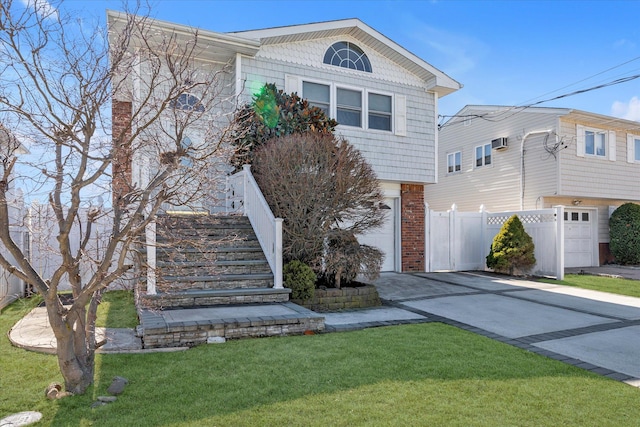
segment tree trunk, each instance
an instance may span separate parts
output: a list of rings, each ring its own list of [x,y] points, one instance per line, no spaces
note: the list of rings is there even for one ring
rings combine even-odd
[[[78,317],[74,324],[70,324],[68,319],[76,316],[70,316],[71,312],[67,313],[57,300],[51,304],[47,303],[47,310],[50,323],[57,341],[57,355],[59,367],[64,380],[66,391],[75,394],[84,394],[93,381],[94,373],[94,351],[87,346],[87,341],[83,323],[84,319],[82,315],[84,311],[77,313]]]

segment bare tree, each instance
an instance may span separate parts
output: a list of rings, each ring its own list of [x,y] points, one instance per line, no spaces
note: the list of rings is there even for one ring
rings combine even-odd
[[[215,104],[231,101],[222,77],[227,70],[225,66],[211,61],[197,61],[207,46],[197,32],[175,31],[137,14],[124,13],[113,16],[108,26],[87,28],[87,23],[62,15],[61,4],[36,0],[29,2],[2,0],[0,7],[0,121],[29,144],[33,154],[27,161],[16,160],[15,149],[0,158],[2,179],[6,182],[13,175],[39,194],[46,194],[46,202],[54,215],[55,251],[61,260],[48,277],[39,274],[20,246],[13,241],[9,232],[6,186],[0,184],[0,240],[17,262],[13,264],[0,255],[0,265],[30,285],[44,298],[50,323],[57,341],[57,355],[66,390],[75,394],[83,394],[94,378],[95,328],[96,312],[103,290],[134,271],[131,252],[143,241],[145,228],[163,205],[202,207],[202,199],[217,189],[210,177],[213,157],[226,163],[227,152],[220,143],[226,119],[213,112],[226,110]],[[89,243],[94,238],[96,221],[107,219],[111,231],[102,238],[98,252],[89,250]],[[58,291],[66,283],[71,287],[73,302],[69,307],[61,302]],[[89,274],[82,268],[91,265]],[[99,202],[112,197],[112,202]]]
[[[355,236],[363,234],[381,226],[385,220],[385,211],[380,209],[383,199],[375,173],[358,150],[346,141],[329,133],[307,132],[287,135],[270,139],[254,152],[252,165],[257,182],[276,216],[284,218],[283,231],[283,256],[286,261],[299,260],[311,266],[317,274],[337,286],[354,279],[357,273],[367,273],[374,278],[379,274],[382,257],[381,251],[358,243]]]

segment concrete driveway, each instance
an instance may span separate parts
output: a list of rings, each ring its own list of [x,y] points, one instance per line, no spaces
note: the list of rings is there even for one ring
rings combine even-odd
[[[374,283],[384,303],[384,307],[346,312],[325,314],[326,330],[348,330],[381,325],[438,321],[458,327],[625,382],[640,387],[640,299],[599,292],[478,273],[420,273],[416,274],[384,273]]]

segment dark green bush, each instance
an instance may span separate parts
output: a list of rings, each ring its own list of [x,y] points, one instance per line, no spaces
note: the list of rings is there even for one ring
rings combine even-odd
[[[612,214],[609,221],[610,237],[610,249],[615,258],[616,262],[625,265],[636,265],[640,264],[640,205],[633,203],[627,203],[618,207]]]
[[[534,244],[531,236],[527,234],[520,220],[517,215],[512,215],[503,225],[499,233],[494,237],[489,254],[486,258],[488,267],[498,272],[512,274],[516,271],[526,272],[535,264],[536,260],[534,254]]]
[[[315,291],[316,275],[309,266],[297,260],[294,260],[284,265],[283,270],[283,278],[284,286],[292,290],[291,298],[294,299],[305,300],[313,298]]]

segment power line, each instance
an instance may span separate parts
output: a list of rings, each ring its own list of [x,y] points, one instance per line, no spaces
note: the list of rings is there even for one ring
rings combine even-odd
[[[498,110],[482,114],[458,115],[438,115],[443,119],[455,119],[453,118],[468,119],[477,118],[492,122],[498,122],[506,119],[528,108],[544,103],[568,97],[619,84],[624,83],[640,78],[640,74],[623,77],[601,84],[584,89],[574,91],[520,106],[515,106],[505,110]],[[640,57],[636,57],[632,59],[602,71],[559,89],[546,93],[550,94],[560,90],[580,83],[637,60],[640,59]],[[505,114],[516,109],[512,114],[502,117],[491,118],[487,117],[497,113]],[[446,121],[446,123],[439,125],[439,129],[459,122]],[[531,99],[537,99],[538,97]]]

